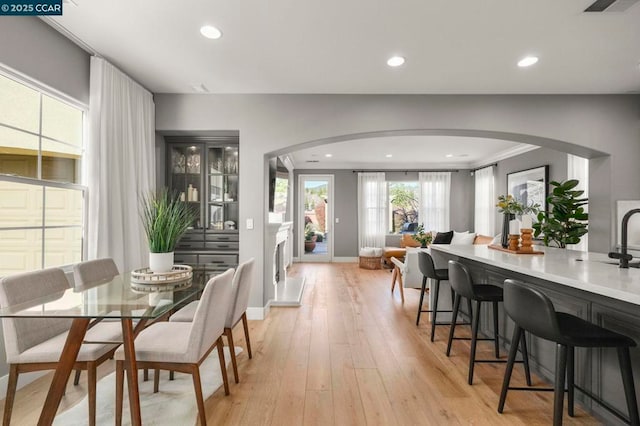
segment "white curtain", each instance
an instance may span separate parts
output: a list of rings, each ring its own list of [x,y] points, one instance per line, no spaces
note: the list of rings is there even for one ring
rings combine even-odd
[[[494,166],[489,166],[475,171],[474,175],[475,179],[475,199],[474,222],[474,232],[489,236],[495,236],[496,198],[495,193]]]
[[[102,58],[92,57],[90,81],[90,125],[89,143],[86,149],[89,195],[88,236],[88,259],[112,257],[122,272],[148,265],[148,249],[139,214],[140,197],[155,188],[155,109],[152,94]]]
[[[451,172],[419,172],[419,179],[420,190],[419,201],[419,222],[424,224],[425,230],[446,231],[450,231],[450,196],[451,176]]]
[[[387,222],[386,210],[388,201],[387,198],[387,186],[384,173],[358,173],[358,229],[359,247],[384,247],[385,243],[385,236],[387,228]]]
[[[581,157],[568,154],[567,175],[567,179],[575,179],[579,180],[579,185],[574,189],[579,190],[585,190],[583,197],[588,197],[589,179],[589,160]],[[588,251],[588,234],[584,234],[581,238],[580,244],[571,245],[567,245],[567,248],[574,250],[584,251]],[[587,212],[588,210],[588,205],[584,207]]]

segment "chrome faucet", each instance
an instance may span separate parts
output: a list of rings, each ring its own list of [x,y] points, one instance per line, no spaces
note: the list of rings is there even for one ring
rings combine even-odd
[[[616,252],[611,252],[608,254],[609,258],[621,259],[620,260],[619,268],[629,268],[629,262],[633,256],[627,253],[628,247],[628,222],[631,216],[637,213],[640,213],[640,208],[636,208],[629,211],[623,216],[621,228],[621,242],[620,253]]]

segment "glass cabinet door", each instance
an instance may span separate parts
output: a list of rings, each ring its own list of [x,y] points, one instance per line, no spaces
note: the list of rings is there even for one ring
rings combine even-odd
[[[209,197],[208,202],[208,221],[207,226],[213,230],[233,230],[237,229],[239,216],[238,207],[238,193],[239,185],[238,174],[239,170],[238,165],[238,146],[208,147],[208,193]]]
[[[200,171],[201,171],[202,149],[200,145],[179,145],[178,144],[170,146],[170,162],[169,169],[170,173],[169,186],[169,190],[174,192],[179,196],[182,201],[189,203],[190,208],[197,212],[198,219],[193,224],[193,228],[201,228],[201,204],[203,195],[202,181]]]

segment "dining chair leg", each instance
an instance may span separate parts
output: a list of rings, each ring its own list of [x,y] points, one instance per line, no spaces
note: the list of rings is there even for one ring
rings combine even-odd
[[[242,319],[244,331],[247,348],[249,359],[253,358],[252,357],[252,353],[249,334],[248,321],[246,316],[246,312],[242,314]]]
[[[496,358],[500,358],[499,343],[499,331],[498,314],[499,314],[498,307],[498,302],[494,302],[492,303],[493,307],[493,315],[494,337],[494,344],[495,354]]]
[[[88,396],[89,416],[89,426],[95,426],[96,422],[96,397],[97,375],[97,364],[95,361],[87,362]]]
[[[230,328],[225,328],[224,332],[227,337],[232,364],[234,375],[235,383],[239,383],[236,355],[235,354],[235,347],[233,338],[232,329]]]
[[[503,412],[509,386],[517,353],[518,348],[518,344],[524,336],[522,336],[522,330],[517,324],[514,328],[514,330],[508,357],[505,373],[504,375],[502,388],[499,401],[498,410],[499,414]]]
[[[421,314],[423,309],[423,305],[424,297],[426,292],[427,278],[426,276],[423,276],[422,283],[420,298],[418,308],[416,323],[416,326],[418,326],[420,321]]]
[[[223,345],[222,337],[220,336],[216,342],[218,351],[218,356],[220,364],[221,372],[222,373],[225,395],[230,395],[229,388],[228,377],[226,369],[226,364],[224,356]]]
[[[477,300],[476,305],[476,309],[473,316],[472,323],[472,329],[471,346],[469,364],[468,384],[473,385],[473,381],[475,362],[477,345],[477,341],[479,326],[481,306],[481,302]]]
[[[438,304],[439,292],[440,280],[435,280],[434,287],[434,294],[433,292],[434,302],[433,307],[430,307],[432,312],[432,318],[430,342],[434,342],[436,323],[437,310]]]
[[[145,381],[145,382],[149,380],[149,369],[145,368],[143,372],[143,381]]]
[[[76,386],[78,385],[81,377],[81,371],[83,370],[78,369],[75,371],[75,375],[73,384]]]
[[[124,376],[124,361],[116,361],[116,389],[115,418],[115,422],[116,426],[120,426],[122,422],[123,398]]]
[[[18,366],[15,364],[10,364],[9,379],[8,378],[7,390],[4,407],[3,420],[3,426],[8,426],[10,423],[13,405],[17,386],[18,376]]]
[[[567,347],[561,344],[556,344],[556,365],[555,376],[554,399],[554,409],[553,422],[554,426],[562,425],[565,380]]]
[[[153,393],[158,393],[159,389],[160,374],[160,370],[159,369],[155,369],[154,372],[154,376],[153,381],[154,379],[153,389]]]
[[[391,293],[393,294],[397,279],[398,271],[399,271],[398,267],[394,265],[394,268],[392,273],[391,284]]]
[[[454,335],[457,319],[460,302],[461,296],[455,293],[454,302],[451,323],[446,353],[446,357],[450,356],[450,353]]]
[[[402,275],[399,271],[397,278],[398,280],[399,292],[400,290],[401,300],[403,304],[405,302],[404,291],[404,287],[403,282]]]
[[[206,414],[204,404],[200,374],[199,366],[195,363],[192,367],[191,375],[192,375],[193,382],[199,417],[201,426],[206,426]]]

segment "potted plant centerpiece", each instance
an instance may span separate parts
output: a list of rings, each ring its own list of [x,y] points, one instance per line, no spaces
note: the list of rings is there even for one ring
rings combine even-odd
[[[157,273],[171,271],[173,267],[174,249],[178,241],[197,218],[197,214],[186,202],[180,201],[178,193],[170,193],[166,188],[156,192],[152,192],[143,198],[141,215],[149,246],[149,265],[152,272]]]
[[[430,232],[425,233],[424,228],[424,224],[420,224],[417,228],[415,234],[411,236],[414,240],[421,243],[421,248],[426,248],[432,241],[432,237],[433,239],[432,233]]]

